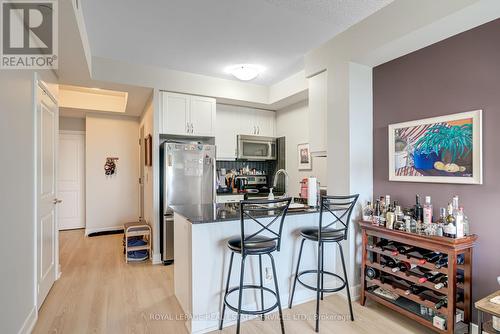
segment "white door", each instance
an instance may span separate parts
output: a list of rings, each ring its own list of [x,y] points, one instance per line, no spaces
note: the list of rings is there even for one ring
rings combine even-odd
[[[190,95],[163,92],[162,95],[162,106],[161,112],[162,118],[160,127],[163,134],[167,134],[184,135],[188,133],[189,106],[190,102]]]
[[[145,143],[144,130],[144,126],[140,126],[140,136],[139,140],[140,150],[140,155],[139,160],[140,164],[139,169],[140,173],[139,178],[139,185],[140,193],[139,191],[140,201],[140,220],[144,219],[144,178],[145,172],[144,174],[145,162]]]
[[[216,108],[216,104],[215,99],[206,97],[192,96],[190,100],[190,116],[189,121],[191,125],[191,134],[202,136],[214,136],[215,132]]]
[[[57,190],[56,178],[57,162],[57,152],[58,108],[54,100],[38,85],[37,90],[36,112],[37,124],[37,222],[36,230],[37,234],[37,306],[40,308],[56,278],[57,262],[57,230],[56,228],[57,216],[56,204],[60,201],[56,198]]]
[[[275,112],[272,111],[256,109],[255,112],[255,124],[257,128],[257,135],[271,137],[275,137]]]
[[[69,132],[61,131],[59,137],[59,155],[58,178],[58,196],[62,201],[58,209],[58,224],[59,230],[64,230],[81,228],[85,228],[85,134],[76,132],[73,133]]]

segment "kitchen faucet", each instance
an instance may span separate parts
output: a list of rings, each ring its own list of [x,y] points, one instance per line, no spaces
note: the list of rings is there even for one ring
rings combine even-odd
[[[276,188],[278,181],[278,177],[281,173],[282,174],[285,176],[285,186],[284,191],[283,198],[286,198],[288,195],[288,186],[289,176],[288,172],[284,169],[281,169],[277,170],[274,176],[273,184],[273,188]]]

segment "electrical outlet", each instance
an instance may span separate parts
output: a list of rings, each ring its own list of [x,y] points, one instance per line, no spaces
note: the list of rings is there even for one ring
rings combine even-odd
[[[273,280],[272,269],[273,268],[267,267],[265,269],[265,280],[269,282]]]

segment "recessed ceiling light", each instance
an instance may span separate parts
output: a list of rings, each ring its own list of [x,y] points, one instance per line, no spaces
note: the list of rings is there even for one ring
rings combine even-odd
[[[226,69],[226,72],[231,74],[238,79],[243,81],[247,81],[255,79],[259,74],[263,72],[264,68],[262,66],[250,64],[238,64],[240,65],[235,65],[231,66]]]

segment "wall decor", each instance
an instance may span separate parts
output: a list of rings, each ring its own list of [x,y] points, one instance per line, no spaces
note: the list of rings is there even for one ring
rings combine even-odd
[[[312,168],[312,162],[309,145],[308,143],[303,143],[305,144],[298,144],[298,170],[311,170]]]
[[[149,135],[145,137],[145,146],[144,144],[145,152],[145,165],[148,166],[152,166],[152,137],[150,133]]]
[[[389,125],[389,181],[395,181],[472,184],[482,184],[482,110],[473,111]]]
[[[119,158],[117,157],[107,157],[106,160],[105,167],[104,165],[105,175],[107,176],[111,176],[115,174],[116,172],[116,165],[115,161],[119,160]]]

